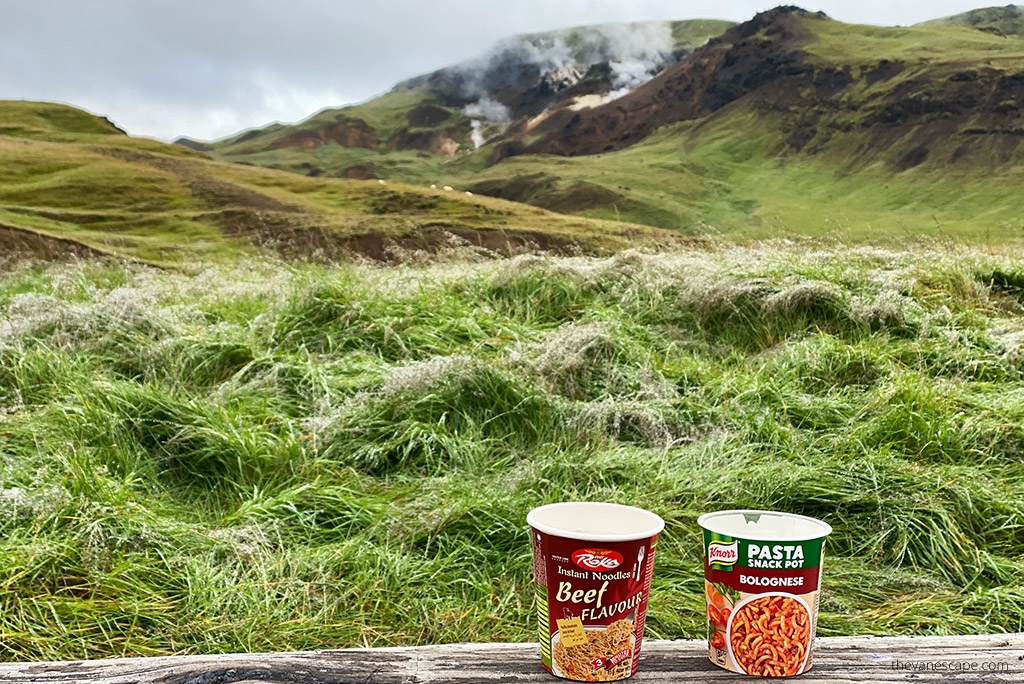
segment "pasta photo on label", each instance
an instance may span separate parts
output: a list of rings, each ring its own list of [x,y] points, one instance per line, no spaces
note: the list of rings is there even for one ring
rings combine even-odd
[[[746,599],[733,611],[728,624],[727,642],[732,660],[743,673],[760,676],[789,676],[802,672],[810,649],[810,611],[800,598],[786,594],[766,594]]]

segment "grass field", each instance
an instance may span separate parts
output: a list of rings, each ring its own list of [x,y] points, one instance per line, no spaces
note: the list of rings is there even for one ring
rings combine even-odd
[[[698,513],[729,507],[780,509],[824,518],[836,528],[827,551],[819,634],[972,633],[1024,630],[1024,261],[941,242],[891,249],[819,242],[777,243],[655,254],[627,251],[610,258],[524,256],[496,262],[456,250],[429,262],[392,269],[356,264],[324,266],[253,260],[183,272],[98,261],[45,265],[6,262],[0,272],[0,649],[7,660],[251,651],[533,638],[530,548],[524,517],[533,506],[560,500],[605,500],[647,507],[666,518],[646,625],[651,638],[699,636],[705,630]]]

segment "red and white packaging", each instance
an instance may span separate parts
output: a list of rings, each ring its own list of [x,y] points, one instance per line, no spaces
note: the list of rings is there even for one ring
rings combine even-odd
[[[664,522],[659,516],[639,508],[599,502],[569,502],[546,505],[532,510],[527,517],[531,530],[536,584],[539,636],[543,666],[555,676],[578,681],[614,681],[627,678],[637,671],[658,534],[663,530]]]

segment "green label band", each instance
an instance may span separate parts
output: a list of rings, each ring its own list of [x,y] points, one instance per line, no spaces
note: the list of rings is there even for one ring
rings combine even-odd
[[[758,540],[745,540],[704,530],[704,556],[711,568],[715,570],[729,572],[736,568],[743,568],[767,570],[801,570],[815,568],[821,565],[824,538],[800,541]]]
[[[549,668],[551,667],[551,635],[549,632],[549,616],[547,588],[535,583],[536,591],[538,614],[539,642],[541,647],[542,663]]]

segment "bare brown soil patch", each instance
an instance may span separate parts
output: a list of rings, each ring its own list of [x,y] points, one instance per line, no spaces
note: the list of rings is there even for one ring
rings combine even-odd
[[[374,167],[367,165],[356,165],[348,168],[345,172],[345,177],[349,179],[360,180],[369,180],[377,178]]]
[[[330,144],[336,144],[343,147],[356,148],[375,149],[380,143],[380,139],[373,130],[363,121],[353,119],[319,127],[315,129],[306,129],[298,130],[278,140],[270,146],[271,149],[285,147],[297,147],[305,149],[311,149]]]
[[[102,252],[70,239],[48,236],[12,226],[0,224],[0,266],[5,259],[14,258],[38,258],[52,260],[98,257],[105,256]]]
[[[237,209],[222,211],[211,217],[230,236],[245,239],[255,244],[272,250],[289,259],[319,258],[333,260],[362,257],[387,263],[399,263],[419,253],[433,254],[443,250],[464,247],[474,247],[500,256],[530,251],[570,254],[584,252],[576,242],[544,233],[517,229],[480,229],[440,222],[424,224],[406,234],[392,235],[377,232],[343,236],[323,226],[299,222],[294,216]]]

